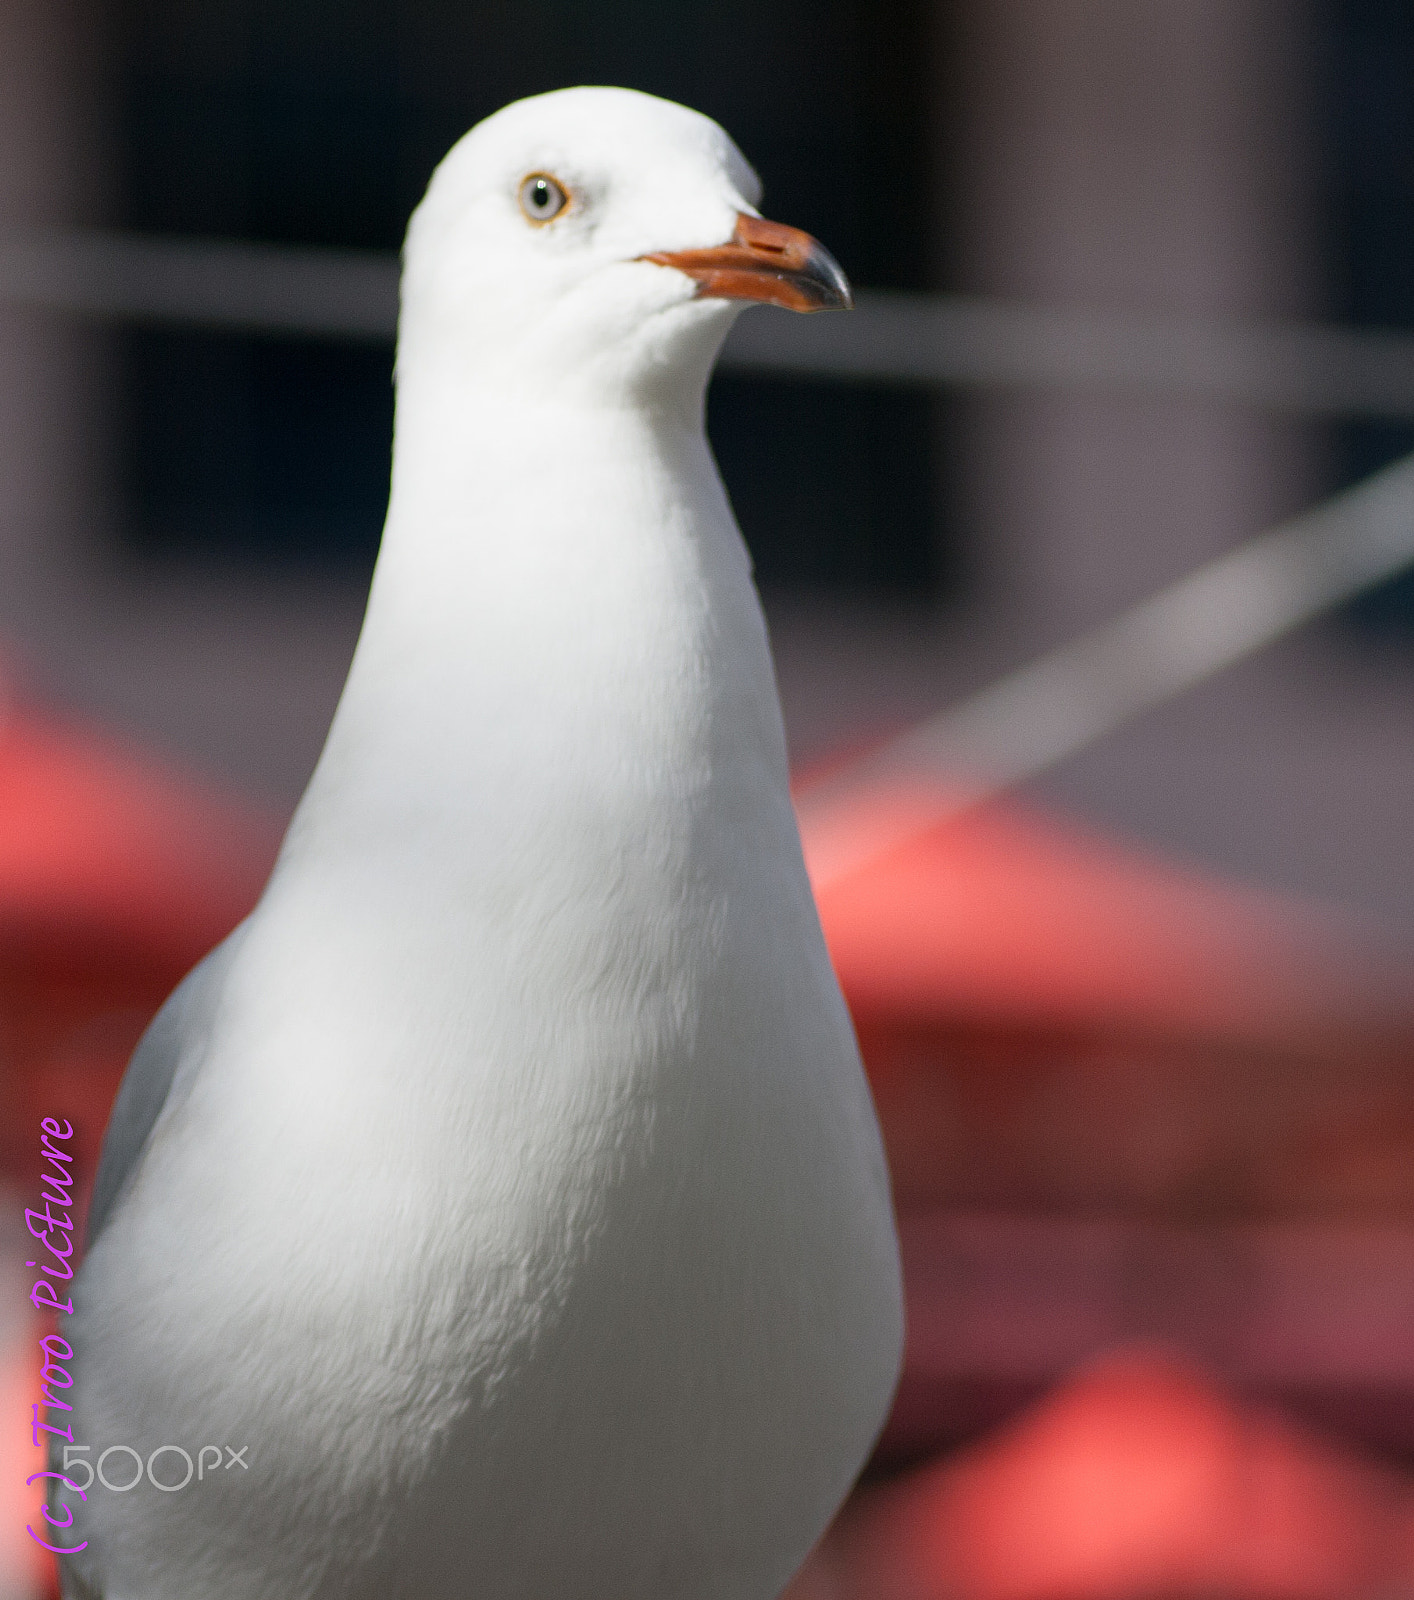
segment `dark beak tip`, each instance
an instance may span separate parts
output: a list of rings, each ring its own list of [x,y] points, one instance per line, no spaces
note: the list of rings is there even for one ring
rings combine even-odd
[[[853,310],[854,300],[851,285],[839,264],[828,250],[817,242],[811,250],[802,277],[810,286],[818,302],[811,310]]]

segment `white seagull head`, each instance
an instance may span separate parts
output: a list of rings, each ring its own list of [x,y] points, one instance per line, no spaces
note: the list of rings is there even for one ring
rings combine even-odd
[[[553,92],[511,104],[469,131],[440,164],[410,225],[405,251],[399,368],[404,375],[412,363],[500,397],[571,403],[697,403],[721,341],[744,302],[765,301],[803,311],[850,305],[849,285],[831,255],[809,235],[759,217],[760,181],[733,142],[714,121],[679,105],[628,89],[585,87]]]

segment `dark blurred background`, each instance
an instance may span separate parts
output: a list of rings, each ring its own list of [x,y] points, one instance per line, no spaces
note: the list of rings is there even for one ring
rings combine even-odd
[[[466,129],[508,101],[573,82],[625,83],[698,107],[726,125],[768,178],[771,199],[792,221],[829,240],[863,284],[928,289],[941,237],[930,113],[931,10],[922,3],[730,4],[694,11],[650,5],[547,4],[494,8],[418,0],[411,4],[221,3],[130,5],[120,31],[121,221],[138,230],[394,250],[435,163]],[[129,336],[124,353],[128,537],[144,552],[216,552],[247,561],[369,565],[381,530],[391,418],[391,354],[264,339],[148,333]],[[927,395],[722,378],[713,389],[711,427],[764,583],[878,589],[933,599],[943,588],[946,545],[935,481],[936,401]]]
[[[1330,315],[1353,325],[1376,328],[1407,328],[1414,324],[1414,12],[1393,0],[1326,1],[1319,13],[1323,47],[1316,56],[1319,130],[1328,150],[1321,221]],[[1339,445],[1339,474],[1354,480],[1414,448],[1414,428],[1369,422],[1345,429]],[[1359,629],[1408,637],[1414,630],[1414,578],[1407,574],[1381,585],[1354,603],[1345,619]]]

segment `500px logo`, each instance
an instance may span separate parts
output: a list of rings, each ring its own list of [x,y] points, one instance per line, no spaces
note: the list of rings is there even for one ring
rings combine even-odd
[[[38,1471],[26,1479],[27,1486],[41,1479],[55,1479],[85,1501],[95,1481],[112,1492],[124,1493],[136,1487],[145,1476],[156,1489],[171,1493],[186,1488],[194,1476],[200,1481],[210,1472],[238,1467],[250,1470],[245,1458],[250,1446],[236,1450],[229,1446],[206,1445],[199,1448],[195,1464],[186,1449],[172,1444],[161,1445],[151,1452],[145,1465],[138,1450],[124,1444],[105,1447],[95,1464],[86,1458],[92,1446],[70,1443],[64,1447],[62,1471]],[[168,1454],[182,1458],[186,1471],[180,1482],[163,1482],[155,1470],[157,1461]],[[104,1470],[110,1456],[130,1458],[135,1470],[127,1482],[115,1482]],[[66,1529],[74,1527],[73,1508],[58,1501],[57,1508],[64,1510],[66,1520],[59,1520],[53,1503],[40,1509],[45,1521],[53,1528]],[[31,1538],[56,1554],[76,1554],[87,1547],[87,1540],[76,1546],[52,1545],[27,1525]],[[88,1475],[82,1484],[74,1482],[69,1473],[86,1467]],[[222,1464],[223,1450],[227,1459]]]
[[[145,1464],[139,1452],[131,1446],[120,1444],[107,1446],[99,1455],[95,1463],[85,1458],[91,1447],[78,1443],[64,1446],[62,1465],[64,1481],[81,1494],[91,1488],[96,1480],[106,1490],[123,1493],[135,1488],[145,1475],[153,1487],[164,1492],[176,1492],[187,1487],[194,1477],[199,1482],[211,1472],[239,1467],[248,1471],[248,1445],[237,1450],[229,1446],[205,1445],[199,1448],[195,1463],[186,1449],[174,1444],[164,1444],[152,1451]],[[81,1484],[73,1482],[71,1475],[86,1467],[88,1476]],[[157,1462],[166,1455],[181,1459],[163,1463],[162,1476],[158,1475]],[[163,1481],[163,1477],[174,1477],[182,1474],[182,1463],[186,1472],[177,1482]],[[125,1481],[112,1481],[120,1473],[125,1476],[130,1469],[132,1475]],[[119,1456],[119,1461],[108,1467],[109,1457]]]
[[[125,1444],[104,1448],[95,1464],[87,1459],[91,1446],[75,1443],[72,1424],[41,1420],[41,1414],[74,1413],[74,1402],[66,1396],[74,1385],[73,1376],[62,1363],[73,1359],[74,1349],[60,1333],[51,1331],[41,1338],[41,1401],[32,1406],[31,1438],[37,1450],[41,1445],[40,1432],[65,1442],[62,1471],[36,1471],[25,1480],[27,1487],[41,1480],[56,1480],[85,1502],[95,1481],[110,1492],[126,1493],[146,1477],[157,1491],[177,1492],[212,1472],[238,1467],[248,1471],[247,1450],[212,1444],[200,1446],[195,1463],[186,1449],[174,1444],[159,1445],[144,1462],[138,1451]],[[55,1279],[61,1285],[74,1277],[73,1154],[59,1147],[74,1137],[74,1127],[66,1118],[41,1118],[41,1158],[52,1170],[40,1172],[44,1211],[25,1210],[27,1230],[52,1258],[25,1262],[44,1274],[34,1282],[29,1298],[36,1311],[66,1316],[75,1314],[72,1298],[60,1298]],[[51,1491],[51,1502],[39,1508],[48,1532],[73,1529],[75,1520],[72,1507]],[[73,1555],[87,1547],[87,1540],[73,1546],[53,1544],[27,1523],[26,1530],[34,1541],[57,1555]],[[112,1475],[107,1464],[114,1455],[134,1467],[126,1482]],[[78,1484],[68,1474],[87,1468],[87,1478]]]

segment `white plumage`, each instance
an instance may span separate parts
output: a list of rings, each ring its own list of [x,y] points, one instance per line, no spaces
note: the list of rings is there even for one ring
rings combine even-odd
[[[327,744],[258,909],[178,991],[134,1057],[105,1147],[92,1245],[76,1289],[74,1438],[92,1447],[247,1446],[249,1469],[213,1470],[183,1489],[65,1494],[89,1548],[66,1562],[67,1595],[137,1600],[771,1600],[848,1491],[885,1415],[900,1358],[900,1292],[887,1175],[852,1032],[821,939],[789,800],[782,723],[750,567],[702,432],[703,389],[716,354],[740,297],[828,299],[829,258],[750,243],[756,179],[723,131],[695,112],[625,90],[577,89],[517,103],[481,124],[447,156],[413,219],[406,248],[391,502],[363,634]],[[552,221],[527,214],[523,183],[547,174],[568,198]]]

